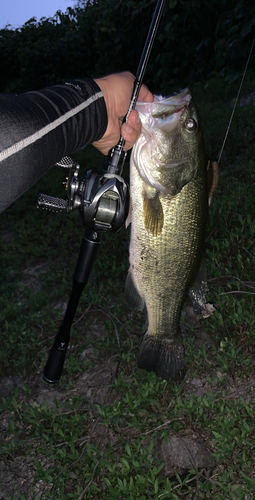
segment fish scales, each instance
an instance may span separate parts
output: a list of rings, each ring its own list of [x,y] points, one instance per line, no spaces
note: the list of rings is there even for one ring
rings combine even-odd
[[[130,254],[130,269],[126,284],[126,294],[128,302],[137,309],[142,309],[144,305],[147,311],[148,325],[141,347],[138,364],[142,368],[155,371],[161,378],[178,380],[184,376],[184,350],[180,333],[179,322],[184,299],[198,272],[202,258],[207,209],[206,160],[200,131],[196,130],[190,139],[190,132],[182,131],[179,135],[178,126],[184,128],[187,120],[192,116],[197,124],[197,116],[194,107],[190,102],[183,104],[183,100],[189,93],[188,88],[181,95],[179,107],[182,111],[174,109],[173,117],[177,116],[175,126],[163,132],[156,125],[156,137],[149,137],[142,115],[143,130],[142,135],[135,146],[132,154],[130,168],[130,187],[132,208]],[[140,160],[144,154],[143,167],[146,171],[146,160],[150,164],[152,156],[155,164],[148,176],[148,181],[143,171],[141,178]],[[187,170],[182,183],[187,182],[182,186],[178,185],[178,179],[174,180],[174,188],[171,178],[176,176],[175,169],[180,170],[176,177],[183,176],[183,170]],[[162,176],[158,175],[154,187],[151,178],[157,169],[161,170]],[[148,159],[143,151],[152,142]],[[188,147],[185,143],[185,134],[187,135]],[[178,165],[172,167],[173,161]],[[159,146],[163,140],[163,148]],[[169,157],[172,163],[168,165]],[[159,224],[158,219],[163,220]],[[164,171],[163,162],[166,166]],[[149,210],[150,216],[146,215]]]

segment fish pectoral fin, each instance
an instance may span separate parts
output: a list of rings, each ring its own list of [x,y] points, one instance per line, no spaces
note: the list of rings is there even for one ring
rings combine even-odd
[[[149,197],[145,192],[144,196],[143,205],[143,211],[144,225],[148,232],[154,236],[158,236],[161,232],[163,228],[164,222],[164,215],[161,203],[158,192],[157,191],[154,197]]]
[[[125,286],[125,297],[128,304],[132,309],[142,311],[144,308],[145,303],[143,299],[140,295],[135,286],[130,269],[129,271],[126,279]]]

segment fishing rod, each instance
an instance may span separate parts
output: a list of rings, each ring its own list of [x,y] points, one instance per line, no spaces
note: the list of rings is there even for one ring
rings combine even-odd
[[[219,153],[218,159],[214,160],[209,160],[207,170],[207,175],[209,196],[208,201],[210,206],[212,202],[214,193],[215,193],[219,180],[219,164],[221,160],[222,156],[230,129],[236,108],[241,91],[244,80],[247,70],[251,56],[255,43],[255,37],[254,37],[248,57],[242,77],[237,94],[231,115],[229,121],[226,132],[224,137],[222,146]]]
[[[128,117],[130,113],[135,107],[138,97],[147,65],[153,44],[164,7],[165,0],[158,0],[153,16],[152,20],[145,44],[136,74],[133,91],[131,99],[127,113],[123,119],[123,123],[126,122]],[[123,149],[125,142],[122,136],[121,136],[119,141],[109,153],[107,163],[109,172],[117,173],[120,167],[123,167],[126,156],[126,152],[123,151]]]
[[[116,232],[123,226],[127,217],[129,208],[129,186],[121,176],[126,156],[124,149],[125,141],[121,135],[119,141],[109,152],[101,175],[88,171],[85,177],[79,179],[78,175],[80,166],[70,157],[65,157],[56,165],[69,171],[66,189],[66,199],[53,197],[43,194],[39,194],[36,207],[58,212],[67,212],[78,207],[86,229],[82,241],[73,279],[73,286],[63,321],[57,334],[44,369],[43,376],[44,380],[50,383],[58,382],[61,377],[70,338],[70,332],[75,313],[83,290],[87,283],[103,237],[103,233],[109,230]],[[136,104],[146,68],[166,0],[158,0],[155,9],[135,78],[133,91],[129,107],[123,121],[125,122]]]
[[[240,94],[244,80],[247,70],[251,56],[255,43],[255,37],[254,37],[245,67],[240,84],[237,95],[232,112],[223,142],[219,155],[218,159],[218,163],[219,165],[222,155],[225,145],[228,135],[232,121],[236,108]]]

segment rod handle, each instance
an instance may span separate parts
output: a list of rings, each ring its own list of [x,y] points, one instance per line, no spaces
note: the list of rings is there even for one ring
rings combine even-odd
[[[43,376],[44,380],[49,383],[55,383],[59,381],[61,377],[63,369],[66,354],[67,350],[59,350],[57,349],[53,346],[50,351],[47,362],[44,369]]]

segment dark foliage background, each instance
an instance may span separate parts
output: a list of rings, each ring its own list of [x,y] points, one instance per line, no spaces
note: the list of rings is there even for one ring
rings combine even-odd
[[[108,73],[128,69],[135,74],[157,0],[80,0],[74,8],[69,7],[65,13],[58,11],[54,17],[37,21],[34,17],[17,30],[10,27],[0,30],[0,92],[19,92],[40,88],[79,76],[101,76]],[[227,83],[231,83],[242,74],[254,36],[255,16],[255,3],[248,0],[167,0],[160,26],[147,69],[145,80],[153,91],[168,92],[181,81],[183,86],[205,79],[215,72],[221,73]],[[250,69],[255,58],[253,53]]]

